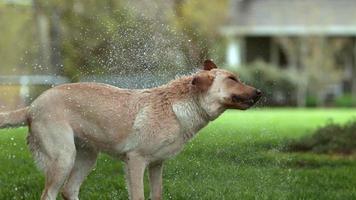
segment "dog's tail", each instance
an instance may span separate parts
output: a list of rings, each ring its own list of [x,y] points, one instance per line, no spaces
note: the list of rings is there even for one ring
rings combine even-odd
[[[16,127],[23,126],[28,124],[28,107],[26,107],[24,108],[9,112],[0,112],[0,128],[12,127]]]

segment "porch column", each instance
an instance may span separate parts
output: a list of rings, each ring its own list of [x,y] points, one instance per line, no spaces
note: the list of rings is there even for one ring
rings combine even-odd
[[[236,68],[240,67],[243,62],[243,56],[244,48],[243,50],[244,45],[243,38],[241,37],[231,37],[228,39],[228,43],[226,57],[226,61],[229,67]]]

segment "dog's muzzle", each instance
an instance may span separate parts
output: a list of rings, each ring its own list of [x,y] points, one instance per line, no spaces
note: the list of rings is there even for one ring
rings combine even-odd
[[[254,92],[254,94],[250,97],[245,97],[237,95],[233,95],[232,98],[233,103],[238,103],[250,106],[254,105],[262,96],[262,92],[260,90],[256,89]]]

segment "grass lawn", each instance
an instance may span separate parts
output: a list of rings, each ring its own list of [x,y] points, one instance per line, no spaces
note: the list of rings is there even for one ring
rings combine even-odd
[[[324,110],[310,109],[256,109],[247,111],[229,111],[205,128],[200,133],[177,157],[166,162],[164,173],[164,199],[210,199],[214,200],[233,199],[316,199],[320,200],[333,199],[356,199],[356,156],[345,157],[334,155],[320,155],[300,153],[283,153],[279,151],[283,146],[285,140],[299,137],[305,134],[309,134],[316,128],[332,120],[339,123],[343,123],[356,116],[356,110],[346,109],[328,109]],[[35,167],[25,143],[26,128],[0,130],[0,199],[39,199],[44,180],[43,176]],[[80,195],[81,199],[128,199],[124,179],[123,164],[103,154],[98,161],[95,169],[83,184]],[[146,197],[150,193],[145,180]]]

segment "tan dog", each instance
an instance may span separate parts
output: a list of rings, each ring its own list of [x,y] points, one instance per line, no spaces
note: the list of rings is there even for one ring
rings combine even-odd
[[[64,199],[77,200],[80,186],[95,164],[99,152],[104,152],[121,159],[125,162],[127,183],[130,199],[135,200],[144,200],[143,176],[145,168],[148,167],[151,193],[151,199],[157,200],[162,198],[162,162],[178,153],[186,142],[211,121],[215,119],[228,108],[237,109],[246,109],[253,105],[261,96],[261,92],[240,82],[238,78],[231,72],[217,68],[213,61],[207,60],[204,64],[204,69],[193,75],[180,78],[160,87],[143,90],[134,90],[122,89],[105,84],[85,83],[66,84],[50,89],[37,98],[29,107],[8,113],[0,113],[0,127],[25,125],[29,126],[28,144],[38,165],[45,173],[45,186],[41,199],[54,200],[63,184],[62,195]]]

